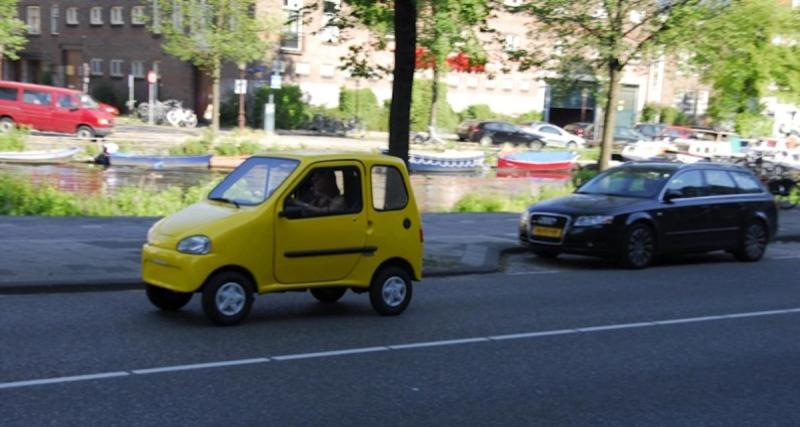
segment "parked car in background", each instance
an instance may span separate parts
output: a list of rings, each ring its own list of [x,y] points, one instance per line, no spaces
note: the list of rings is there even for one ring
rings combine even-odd
[[[576,122],[565,125],[563,129],[566,131],[581,137],[588,142],[591,142],[593,138],[593,134],[592,129],[593,123],[589,122]]]
[[[113,130],[113,116],[107,112],[98,109],[94,101],[88,102],[80,91],[65,88],[6,81],[0,81],[0,130],[7,132],[20,124],[40,131],[76,134],[80,138],[91,138],[110,134]]]
[[[457,136],[459,141],[466,141],[469,139],[470,131],[476,124],[481,121],[477,119],[467,119],[458,124],[456,131]]]
[[[586,142],[583,138],[567,131],[553,124],[537,122],[533,122],[525,125],[524,129],[539,137],[547,146],[562,147],[572,150],[583,147]]]
[[[582,186],[572,195],[535,204],[522,213],[519,224],[519,238],[522,244],[540,257],[554,257],[562,253],[569,253],[600,256],[619,260],[624,265],[631,268],[646,268],[659,254],[701,252],[726,250],[742,261],[758,261],[777,230],[777,213],[774,198],[750,170],[736,166],[708,163],[683,164],[677,163],[629,163],[600,174]]]
[[[648,138],[638,132],[633,128],[620,126],[614,127],[613,138],[613,143],[616,149],[620,149],[628,144],[648,140]],[[590,125],[584,129],[584,135],[589,135],[588,137],[584,136],[586,140],[591,142],[592,145],[600,144],[602,137],[602,128],[595,137],[595,129],[594,125]]]
[[[536,135],[510,123],[499,121],[483,121],[475,124],[471,129],[469,134],[468,141],[477,142],[484,146],[506,143],[517,144],[524,144],[529,145],[531,149],[538,150],[544,147],[545,143]]]

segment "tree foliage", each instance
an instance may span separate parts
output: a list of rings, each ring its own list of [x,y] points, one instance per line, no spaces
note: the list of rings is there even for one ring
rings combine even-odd
[[[182,60],[190,62],[210,75],[214,83],[213,96],[214,117],[212,127],[215,131],[219,124],[219,81],[223,63],[245,64],[252,61],[265,60],[270,43],[266,36],[274,25],[274,20],[265,15],[255,16],[255,0],[160,0],[159,4],[158,15],[151,17],[151,29],[164,35],[163,49],[168,53]]]
[[[788,5],[772,0],[732,0],[724,12],[706,21],[703,30],[694,41],[685,47],[693,54],[690,62],[713,88],[713,92],[709,107],[709,114],[719,121],[735,115],[745,114],[741,120],[737,118],[735,122],[752,122],[752,115],[762,111],[761,99],[766,96],[776,96],[787,101],[800,101],[800,14]]]
[[[605,103],[603,123],[603,139],[600,161],[601,170],[606,168],[610,159],[613,130],[616,114],[616,103],[623,72],[631,62],[653,55],[658,55],[687,41],[701,29],[701,24],[718,5],[715,1],[699,0],[587,0],[577,2],[573,0],[531,0],[508,10],[531,17],[531,45],[509,52],[511,58],[518,61],[522,69],[533,67],[554,70],[567,79],[591,79],[598,74],[605,86]]]
[[[18,18],[18,0],[0,0],[0,78],[2,78],[2,63],[5,58],[13,60],[18,59],[17,52],[23,48],[27,42],[25,35],[27,25]]]

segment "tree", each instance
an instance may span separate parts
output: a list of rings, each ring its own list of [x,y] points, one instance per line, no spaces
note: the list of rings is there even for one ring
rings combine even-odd
[[[240,64],[267,59],[270,45],[269,32],[274,26],[267,16],[254,14],[256,0],[160,0],[158,18],[153,17],[151,24],[152,29],[164,35],[163,49],[168,53],[182,60],[190,62],[208,74],[212,79],[212,102],[213,110],[212,131],[216,133],[219,128],[221,70],[225,62]]]
[[[787,101],[800,102],[800,13],[793,11],[789,5],[772,0],[732,0],[725,12],[710,19],[704,24],[704,30],[686,50],[692,54],[690,62],[705,81],[712,85],[713,91],[709,106],[709,114],[717,121],[749,122],[758,117],[763,108],[760,100],[766,96],[774,96]]]
[[[394,35],[394,66],[392,70],[393,79],[389,121],[389,154],[408,161],[411,101],[415,68],[415,51],[417,39],[418,0],[347,0],[334,19],[330,19],[326,25],[345,30],[357,27],[369,29],[373,36],[370,44],[351,47],[349,55],[342,59],[345,68],[355,77],[376,77],[386,70],[372,63],[369,52],[389,48],[390,42],[386,36],[390,33]]]
[[[486,0],[425,0],[420,5],[420,21],[416,55],[417,68],[431,68],[433,73],[431,84],[431,105],[428,127],[431,138],[436,138],[435,132],[440,76],[449,67],[455,68],[459,71],[477,71],[486,61],[486,56],[474,30],[476,26],[484,24],[489,14],[489,9]]]
[[[510,52],[512,59],[518,60],[523,68],[535,66],[562,70],[569,69],[568,64],[582,64],[588,71],[603,76],[605,99],[601,153],[599,164],[600,169],[606,169],[610,161],[618,95],[623,72],[632,61],[653,54],[657,55],[688,40],[701,29],[699,25],[717,5],[715,1],[701,0],[588,0],[583,1],[565,0],[532,0],[508,9],[512,12],[528,15],[533,19],[531,33],[536,35],[531,47]],[[573,70],[571,78],[590,77],[577,75]]]
[[[23,48],[27,42],[25,35],[27,25],[18,18],[18,0],[0,0],[0,79],[5,78],[2,74],[3,70],[3,62],[6,57],[12,60],[18,59],[17,52]]]

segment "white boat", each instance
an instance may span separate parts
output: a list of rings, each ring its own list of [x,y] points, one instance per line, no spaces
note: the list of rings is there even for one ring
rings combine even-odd
[[[800,149],[794,149],[785,151],[775,156],[772,161],[775,165],[775,171],[779,176],[782,172],[789,171],[793,171],[795,172],[800,171]]]
[[[67,148],[69,149],[55,150],[23,151],[21,152],[0,152],[0,162],[7,163],[20,163],[37,164],[62,163],[70,161],[72,157],[81,151],[80,147]]]
[[[485,154],[481,151],[465,151],[447,150],[443,152],[431,152],[411,151],[409,154],[409,170],[417,172],[468,172],[483,169]]]
[[[622,158],[627,161],[643,161],[656,159],[665,157],[668,151],[675,151],[675,147],[671,143],[663,141],[642,141],[630,144],[629,144],[624,147],[621,153]]]

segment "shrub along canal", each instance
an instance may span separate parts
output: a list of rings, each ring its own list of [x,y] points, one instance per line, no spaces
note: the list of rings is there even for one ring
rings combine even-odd
[[[132,188],[146,192],[159,193],[175,186],[183,190],[210,185],[214,181],[222,178],[229,171],[209,169],[190,169],[158,170],[123,167],[107,167],[91,164],[32,165],[0,164],[0,174],[38,186],[46,185],[62,192],[90,196],[113,196],[118,193]],[[444,174],[438,173],[412,174],[411,178],[418,204],[422,212],[437,212],[453,210],[457,202],[468,195],[487,197],[503,202],[537,197],[541,193],[558,193],[570,185],[570,174],[539,173],[526,176],[507,175],[491,169],[479,172],[464,174]]]

